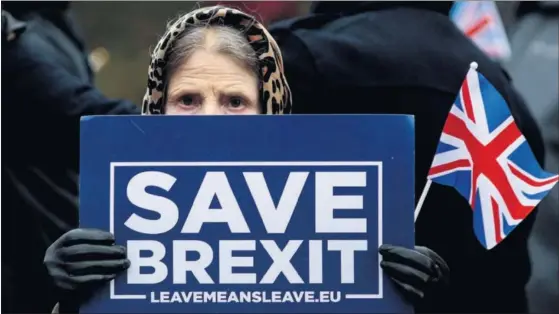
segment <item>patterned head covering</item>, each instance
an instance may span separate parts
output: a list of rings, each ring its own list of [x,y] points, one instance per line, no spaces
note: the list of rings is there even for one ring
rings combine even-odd
[[[259,66],[260,94],[260,102],[263,114],[291,114],[291,92],[285,77],[282,57],[276,42],[266,29],[253,17],[238,10],[221,6],[213,6],[195,10],[181,17],[168,28],[165,34],[158,43],[153,52],[149,68],[147,89],[143,99],[142,114],[146,115],[153,114],[164,114],[164,109],[166,77],[166,67],[169,57],[169,52],[175,40],[186,30],[193,25],[218,25],[231,27],[242,33],[256,53]]]

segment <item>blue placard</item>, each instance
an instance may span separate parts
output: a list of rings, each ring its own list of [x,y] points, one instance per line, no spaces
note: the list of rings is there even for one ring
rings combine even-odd
[[[412,247],[414,243],[414,117],[399,115],[292,115],[284,116],[121,116],[88,117],[81,120],[80,223],[82,227],[104,229],[113,232],[119,244],[127,246],[131,267],[81,309],[82,313],[401,313],[413,311],[379,267],[378,247],[383,243]]]

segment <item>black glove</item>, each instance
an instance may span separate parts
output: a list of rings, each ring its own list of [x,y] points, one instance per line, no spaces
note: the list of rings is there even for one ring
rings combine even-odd
[[[420,305],[426,298],[430,299],[440,297],[445,291],[449,283],[449,269],[446,263],[438,254],[427,248],[417,246],[413,249],[389,245],[383,245],[378,249],[383,258],[380,264],[384,271],[395,283],[406,299],[415,306]]]
[[[93,229],[74,229],[63,235],[48,248],[45,254],[44,262],[48,271],[60,293],[59,299],[61,308],[75,310],[86,301],[100,288],[130,266],[130,262],[126,257],[126,248],[115,244],[114,236],[109,232]]]

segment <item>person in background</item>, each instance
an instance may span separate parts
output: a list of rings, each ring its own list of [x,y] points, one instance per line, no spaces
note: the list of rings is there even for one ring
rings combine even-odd
[[[102,95],[94,86],[86,52],[82,41],[70,19],[68,2],[14,2],[2,1],[3,24],[2,31],[2,108],[4,133],[2,144],[3,151],[2,170],[2,287],[4,291],[2,295],[2,311],[9,313],[49,313],[58,298],[58,293],[43,264],[45,250],[60,236],[78,225],[78,186],[79,126],[80,116],[87,115],[139,113],[139,109],[131,102],[111,100]],[[4,21],[13,26],[18,25],[17,32],[5,32]]]
[[[227,7],[215,6],[194,10],[173,22],[155,47],[149,69],[148,84],[144,99],[142,113],[146,115],[211,115],[222,114],[235,115],[276,114],[290,114],[292,110],[291,91],[284,74],[281,52],[265,27],[248,14]],[[127,269],[132,261],[127,261],[125,248],[115,244],[114,235],[102,230],[77,228],[68,232],[51,245],[45,254],[45,263],[57,287],[63,290],[56,312],[71,312],[90,297],[102,286]],[[446,263],[433,251],[425,247],[411,249],[384,244],[379,250],[383,257],[381,264],[408,301],[414,303],[425,296],[438,295],[436,291],[445,289],[449,273]]]
[[[297,16],[298,10],[300,3],[295,1],[222,1],[208,1],[204,3],[218,5],[222,4],[234,8],[250,13],[254,12],[256,18],[266,26],[273,22],[292,17]]]
[[[518,8],[518,20],[511,35],[512,58],[506,65],[516,87],[527,103],[542,131],[546,152],[546,170],[555,173],[559,172],[559,1],[541,1],[539,2],[521,2]],[[543,201],[540,205],[528,243],[528,247],[531,263],[531,276],[526,288],[529,312],[534,313],[556,313],[559,308],[559,187],[556,186]]]
[[[497,88],[509,105],[514,118],[525,136],[539,162],[543,164],[544,150],[541,135],[531,115],[513,87],[509,78],[500,65],[491,60],[457,29],[448,16],[452,2],[424,1],[394,2],[372,1],[314,1],[310,15],[276,23],[269,27],[283,53],[285,72],[292,86],[294,113],[313,114],[337,113],[342,114],[415,114],[416,142],[416,200],[421,196],[444,123],[469,68],[472,61],[479,63],[479,71]],[[524,289],[529,273],[529,264],[526,248],[526,239],[534,218],[529,216],[503,243],[488,252],[477,240],[473,231],[472,210],[467,202],[450,187],[434,185],[431,189],[416,224],[416,244],[427,246],[441,255],[448,263],[452,273],[450,286],[446,293],[431,299],[426,298],[416,306],[416,312],[524,312],[526,307]]]

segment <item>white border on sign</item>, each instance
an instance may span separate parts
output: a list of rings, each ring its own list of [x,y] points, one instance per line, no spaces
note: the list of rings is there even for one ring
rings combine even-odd
[[[382,183],[383,173],[383,163],[379,161],[364,162],[359,161],[355,162],[110,162],[110,232],[114,234],[114,173],[116,167],[181,167],[204,166],[374,166],[378,167],[378,246],[380,247],[383,243],[383,214],[383,187]],[[383,258],[379,253],[379,266],[378,264],[379,280],[378,293],[374,294],[346,294],[345,299],[383,299],[383,284],[384,280],[380,262]],[[110,283],[110,299],[147,299],[147,295],[119,295],[115,294],[114,279]]]

